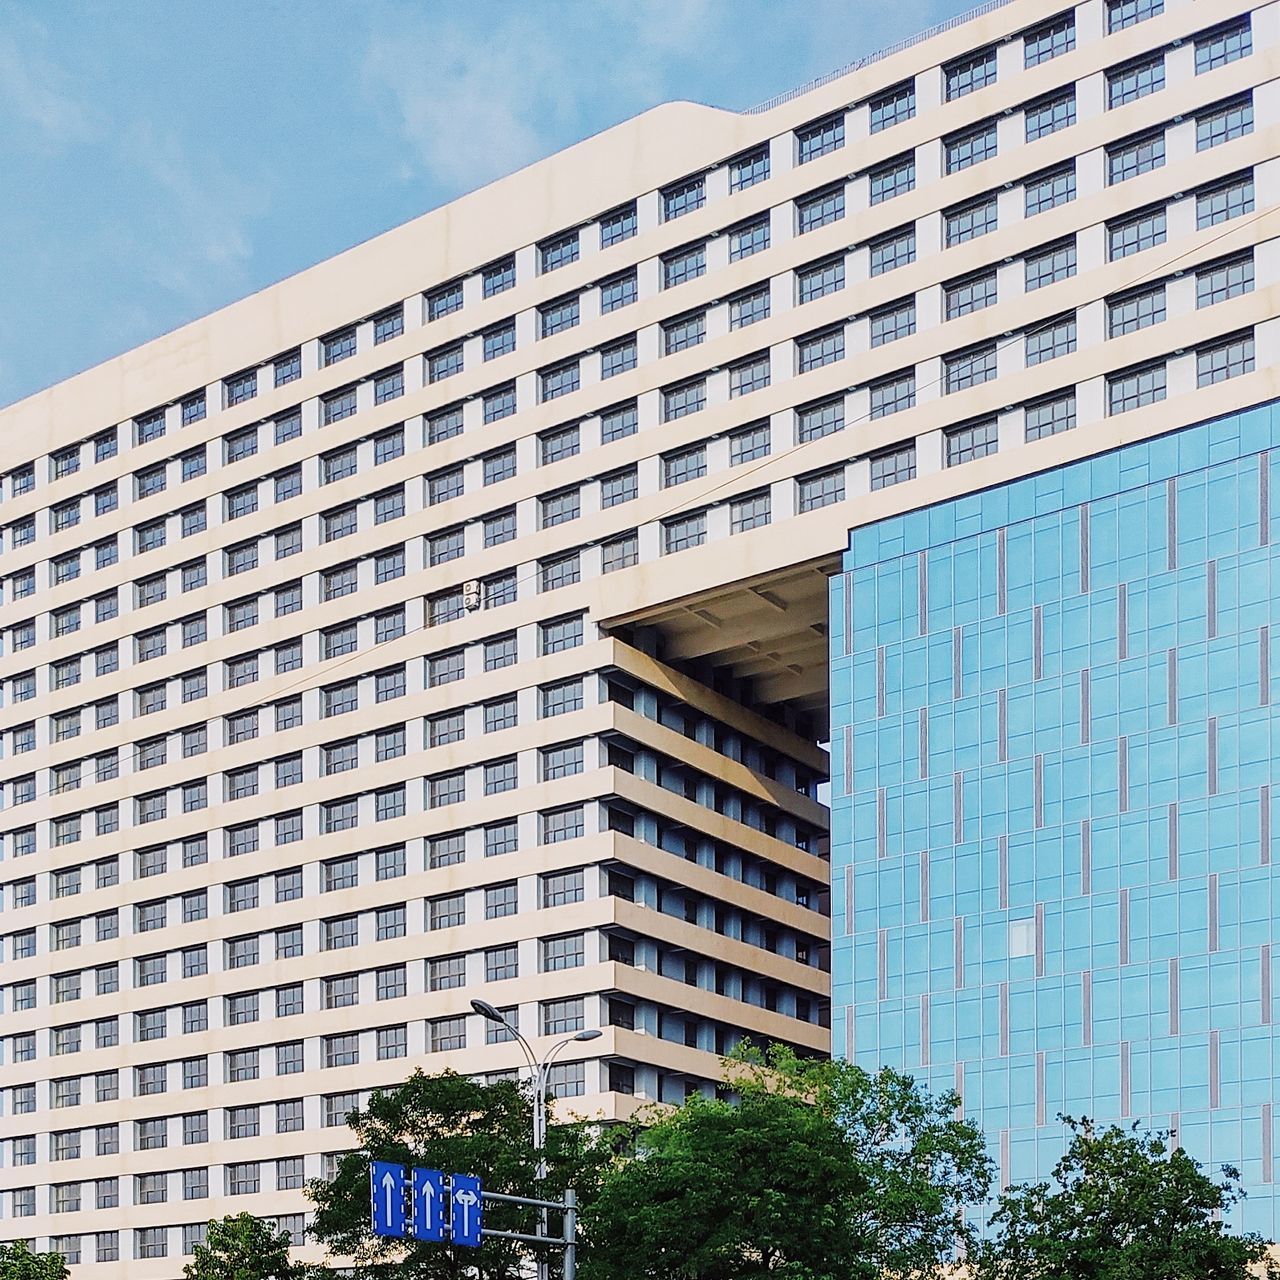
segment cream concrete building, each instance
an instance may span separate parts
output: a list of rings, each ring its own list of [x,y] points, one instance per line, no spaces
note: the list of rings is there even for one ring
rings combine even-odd
[[[553,1079],[574,1110],[611,1117],[716,1086],[717,1056],[746,1035],[831,1051],[827,763],[827,590],[852,526],[1274,397],[1280,243],[1280,6],[1233,0],[1009,0],[743,115],[684,102],[660,107],[0,413],[3,852],[0,1235],[29,1237],[104,1277],[173,1277],[208,1218],[245,1209],[303,1229],[303,1180],[323,1175],[347,1144],[346,1111],[417,1066],[496,1075],[520,1068],[520,1051],[468,1010],[474,996],[510,1011],[539,1047],[583,1027],[604,1033],[565,1056]]]

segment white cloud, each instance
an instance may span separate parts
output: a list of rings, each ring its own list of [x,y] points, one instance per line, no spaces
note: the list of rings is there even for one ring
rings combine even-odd
[[[0,32],[0,112],[28,125],[27,140],[43,147],[59,150],[92,137],[95,131],[90,108],[75,96],[69,77],[38,50],[43,32],[31,25],[20,33],[13,29]]]

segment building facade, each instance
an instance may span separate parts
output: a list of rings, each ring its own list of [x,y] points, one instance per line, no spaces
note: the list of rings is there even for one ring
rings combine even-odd
[[[910,618],[893,521],[928,507],[1036,474],[1078,477],[1060,504],[1006,518],[1012,546],[1039,515],[1064,564],[1080,504],[1120,502],[1086,458],[1271,400],[1275,386],[1278,6],[1190,0],[1010,0],[746,114],[675,102],[659,108],[0,413],[3,1093],[0,1097],[0,1230],[61,1251],[96,1276],[172,1277],[210,1217],[244,1209],[304,1227],[303,1182],[331,1169],[351,1106],[420,1065],[493,1075],[519,1069],[521,1053],[469,1009],[478,996],[507,1011],[540,1050],[585,1027],[604,1034],[563,1054],[554,1087],[578,1109],[611,1117],[717,1085],[720,1054],[744,1035],[909,1066],[949,1085],[970,1054],[901,966],[902,930],[971,911],[941,897],[982,801],[964,800],[955,848],[930,829],[927,868],[890,823],[892,778],[907,768],[894,635]],[[1045,1076],[1030,1094],[1051,1106],[1051,1000],[1031,1016],[1014,981],[1050,982],[1049,918],[1070,893],[1064,869],[1057,894],[1033,887],[1032,944],[1046,972],[976,949],[972,984],[1008,1004],[1008,1044]],[[928,637],[969,627],[989,530],[966,507],[948,536],[910,549],[955,559],[953,600],[930,578]],[[1025,1126],[984,1047],[974,1060],[969,1114],[1007,1138],[1009,1171],[1030,1167]],[[1197,857],[1188,827],[1185,890],[1215,874],[1221,953],[1264,945],[1231,933],[1232,869]],[[1127,896],[1129,961],[1151,982],[1138,889],[1105,864],[1100,812],[1095,885]],[[963,775],[965,742],[931,681],[927,756]],[[1128,632],[1135,656],[1162,647],[1192,700],[1197,660],[1135,613]],[[1126,1025],[1129,1106],[1145,1106],[1147,1041]],[[1093,1019],[1110,1035],[1105,936],[1072,973],[1097,969]],[[1125,721],[1135,810],[1175,801],[1139,792],[1145,740]],[[863,886],[867,802],[883,817],[876,889]],[[1234,1032],[1215,1022],[1219,1105],[1245,1107],[1227,1087]],[[1027,941],[1022,880],[989,928]],[[1038,595],[1035,607],[1064,614],[1078,606],[1065,570]],[[865,644],[884,656],[873,728],[865,701]],[[1007,600],[980,652],[1021,645]],[[1222,637],[1262,625],[1220,596]],[[1099,653],[1097,699],[1129,670]],[[887,586],[872,606],[845,585],[869,573]],[[1098,507],[1096,593],[1105,591],[1106,518]],[[832,741],[835,840],[820,798]],[[1076,811],[1040,814],[1065,848]],[[1222,795],[1257,788],[1222,759]],[[1010,760],[1041,727],[1009,721]],[[1215,451],[1149,483],[1225,462]],[[1004,593],[1027,590],[1010,549]],[[1222,592],[1236,570],[1215,542]],[[1202,1034],[1188,1004],[1176,1034]],[[1205,1110],[1187,1093],[1183,1131]]]

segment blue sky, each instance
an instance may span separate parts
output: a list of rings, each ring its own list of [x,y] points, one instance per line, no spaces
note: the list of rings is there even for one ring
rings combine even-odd
[[[283,0],[140,0],[111,4],[72,0],[46,5],[0,0],[0,404],[7,404],[359,242],[661,101],[683,97],[733,109],[749,106],[964,10],[973,0],[427,0],[336,0],[307,4]]]

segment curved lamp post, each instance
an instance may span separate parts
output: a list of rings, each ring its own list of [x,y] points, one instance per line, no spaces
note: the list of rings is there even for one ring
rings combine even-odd
[[[600,1037],[602,1033],[599,1029],[584,1029],[555,1043],[539,1061],[527,1040],[495,1006],[485,1000],[473,999],[470,1003],[473,1010],[487,1021],[505,1027],[521,1047],[532,1073],[533,1093],[533,1145],[537,1158],[535,1177],[539,1185],[546,1177],[545,1145],[547,1122],[547,1092],[550,1068],[559,1052],[572,1043],[590,1041]],[[544,1280],[547,1273],[545,1259],[540,1253],[538,1264],[539,1280]],[[540,1214],[541,1234],[546,1235],[546,1209],[541,1209]]]

